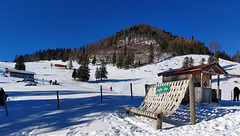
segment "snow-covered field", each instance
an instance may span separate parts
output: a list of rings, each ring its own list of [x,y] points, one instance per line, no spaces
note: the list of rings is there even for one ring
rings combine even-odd
[[[139,68],[126,70],[117,68],[110,65],[107,66],[108,74],[108,79],[101,82],[96,81],[94,75],[97,66],[93,66],[89,65],[91,70],[90,82],[82,82],[76,81],[71,78],[72,70],[56,68],[49,65],[53,63],[67,64],[67,62],[55,61],[45,61],[25,63],[27,71],[35,72],[38,86],[25,86],[26,83],[22,82],[16,83],[22,78],[6,77],[1,73],[6,68],[13,68],[15,63],[0,62],[0,87],[4,88],[9,97],[7,103],[9,116],[5,116],[5,110],[3,106],[0,107],[0,135],[43,135],[78,135],[82,136],[87,135],[133,135],[137,136],[146,135],[152,136],[153,135],[183,135],[187,136],[200,135],[231,135],[236,136],[240,135],[240,102],[235,102],[231,101],[231,91],[236,86],[240,87],[240,84],[234,82],[237,81],[240,83],[240,78],[229,78],[221,77],[220,87],[222,90],[222,101],[219,103],[213,103],[204,106],[198,105],[196,107],[197,125],[189,125],[190,117],[189,105],[181,105],[179,109],[170,117],[164,119],[162,130],[155,130],[156,124],[156,120],[151,118],[135,115],[126,115],[124,108],[126,106],[138,107],[144,98],[145,92],[145,84],[151,84],[161,82],[162,78],[157,76],[157,73],[172,69],[181,68],[184,56],[181,56],[164,59],[151,65],[146,65]],[[228,73],[235,74],[240,74],[240,64],[220,59],[220,64]],[[199,65],[201,58],[209,59],[207,55],[188,55],[194,58],[195,65]],[[59,90],[60,100],[60,108],[57,108],[56,91]],[[49,85],[49,80],[56,80],[62,85],[58,86]],[[100,85],[103,85],[103,102],[100,102]],[[133,83],[133,100],[130,96],[130,83]],[[216,76],[213,79],[213,88],[216,88]],[[74,63],[75,68],[79,67],[78,63]],[[109,92],[112,85],[113,91]]]

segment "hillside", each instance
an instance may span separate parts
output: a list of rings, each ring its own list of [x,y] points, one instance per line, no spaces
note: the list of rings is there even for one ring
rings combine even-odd
[[[239,126],[240,120],[240,103],[230,101],[231,97],[231,91],[235,85],[239,87],[240,78],[229,78],[221,77],[220,87],[222,90],[222,100],[219,104],[213,103],[207,106],[202,106],[198,105],[196,108],[197,124],[193,126],[189,125],[189,105],[182,105],[172,117],[164,119],[163,130],[155,131],[156,120],[149,118],[140,116],[126,115],[124,110],[124,106],[128,105],[136,107],[139,106],[145,95],[144,84],[150,84],[162,81],[161,77],[157,77],[157,73],[171,69],[180,68],[185,56],[169,57],[149,65],[145,65],[134,69],[123,70],[111,65],[107,65],[108,75],[108,79],[102,82],[95,81],[94,74],[97,66],[90,65],[91,73],[90,82],[82,82],[76,81],[71,78],[72,70],[67,69],[51,68],[50,63],[56,63],[67,64],[67,62],[55,61],[26,62],[26,70],[35,72],[38,86],[25,86],[25,82],[15,82],[23,79],[0,75],[0,86],[4,88],[9,97],[7,104],[10,116],[6,117],[4,107],[0,107],[0,135],[74,135],[165,135],[189,135],[193,136],[206,135],[238,135],[240,132]],[[220,59],[220,65],[229,73],[240,74],[240,64],[226,60]],[[194,65],[199,65],[201,58],[207,59],[208,55],[186,55],[194,58]],[[7,68],[14,67],[15,63],[0,62],[0,72]],[[57,108],[56,99],[56,90],[60,91],[60,109]],[[134,100],[130,99],[129,83],[133,83],[133,90]],[[57,79],[61,86],[49,85],[48,81]],[[103,87],[103,103],[100,102],[100,96],[99,89],[101,84]],[[213,88],[216,88],[216,77],[213,77]],[[78,68],[79,64],[74,61],[74,67]],[[113,92],[108,91],[112,85]]]
[[[70,60],[76,60],[80,57],[86,55],[91,59],[95,54],[97,59],[97,60],[104,59],[107,63],[112,63],[112,58],[115,51],[117,59],[122,55],[126,58],[127,54],[134,54],[134,58],[135,66],[139,61],[143,64],[148,62],[148,58],[149,52],[149,47],[152,43],[153,47],[153,51],[154,61],[158,61],[167,56],[183,55],[188,54],[210,54],[210,52],[202,41],[195,40],[193,36],[190,39],[174,35],[159,28],[154,27],[146,24],[138,24],[127,28],[115,33],[115,34],[100,40],[95,43],[90,43],[86,45],[81,46],[77,48],[69,49],[59,48],[61,49],[55,49],[41,50],[34,53],[30,54],[23,55],[25,61],[30,62],[28,61],[51,60],[61,60],[65,61]],[[220,53],[220,57],[225,58],[229,58],[229,56],[224,53]]]

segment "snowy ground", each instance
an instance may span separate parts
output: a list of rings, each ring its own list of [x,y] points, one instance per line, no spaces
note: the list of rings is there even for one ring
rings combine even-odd
[[[145,93],[144,84],[149,84],[161,82],[161,78],[157,76],[157,73],[170,69],[181,68],[183,59],[187,56],[182,56],[164,59],[151,65],[146,65],[136,69],[125,70],[116,68],[111,65],[107,66],[108,73],[108,79],[104,82],[97,82],[94,77],[96,66],[90,66],[91,72],[90,81],[86,83],[82,82],[76,81],[71,78],[72,70],[55,68],[50,68],[50,63],[68,64],[60,61],[45,61],[26,63],[26,71],[31,71],[36,73],[36,78],[39,84],[36,86],[26,86],[24,82],[16,83],[21,78],[5,77],[2,73],[0,76],[0,87],[3,87],[9,96],[7,103],[9,116],[5,116],[5,110],[3,106],[0,107],[0,136],[9,135],[78,135],[134,135],[138,136],[145,135],[184,135],[188,136],[197,135],[231,135],[236,136],[240,134],[240,102],[235,102],[231,101],[231,92],[234,86],[240,87],[240,84],[233,82],[236,81],[240,83],[240,78],[233,78],[229,79],[221,77],[220,87],[222,90],[222,100],[219,104],[213,103],[206,106],[196,105],[197,125],[189,125],[189,105],[181,105],[179,109],[170,117],[164,119],[163,125],[164,129],[160,130],[155,130],[156,124],[156,120],[151,118],[135,115],[125,115],[124,106],[129,106],[138,107],[144,98]],[[220,65],[228,72],[232,74],[240,74],[240,64],[220,59]],[[14,67],[15,63],[0,62],[0,72],[4,71],[6,67],[10,68]],[[207,61],[208,56],[202,55],[188,55],[193,57],[195,61],[195,65],[199,65],[201,58],[205,58]],[[48,80],[56,80],[62,85],[59,86],[49,86]],[[57,108],[56,92],[58,89],[60,96],[60,109]],[[103,87],[103,102],[100,102],[100,96],[99,89],[101,84]],[[133,100],[130,96],[130,83],[133,83]],[[216,79],[213,79],[213,88],[216,88]],[[75,68],[79,67],[78,63],[74,63]],[[112,85],[113,92],[108,91]]]

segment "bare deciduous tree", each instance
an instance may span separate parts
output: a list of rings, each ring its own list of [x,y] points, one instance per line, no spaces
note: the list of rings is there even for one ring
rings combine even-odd
[[[215,53],[221,50],[221,46],[219,42],[215,41],[210,41],[212,42],[209,42],[208,46],[209,50],[213,51],[214,53],[215,56],[217,54]]]

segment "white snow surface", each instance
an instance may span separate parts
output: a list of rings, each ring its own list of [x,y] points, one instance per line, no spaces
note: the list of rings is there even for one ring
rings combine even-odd
[[[35,78],[38,83],[37,86],[25,86],[26,82],[15,82],[22,80],[21,78],[7,77],[3,74],[4,68],[13,68],[16,63],[0,62],[0,87],[4,88],[5,92],[9,95],[7,105],[9,116],[5,116],[5,108],[0,105],[0,136],[6,136],[38,135],[43,136],[75,135],[84,136],[118,135],[121,136],[151,136],[155,135],[172,136],[200,136],[221,135],[236,136],[240,135],[240,102],[235,102],[231,101],[231,92],[235,86],[240,87],[240,78],[227,78],[221,76],[220,88],[222,89],[222,101],[219,103],[212,103],[204,105],[196,105],[196,125],[190,125],[190,110],[189,105],[181,105],[179,109],[170,117],[164,117],[163,130],[156,130],[156,119],[146,117],[133,114],[127,115],[123,107],[127,106],[138,107],[144,99],[145,91],[145,84],[150,84],[162,82],[162,78],[157,76],[158,73],[171,69],[181,68],[184,57],[193,57],[195,65],[199,65],[201,58],[209,59],[207,55],[187,55],[183,56],[173,57],[166,58],[152,64],[129,70],[119,69],[111,65],[107,65],[108,75],[108,79],[101,81],[96,81],[94,75],[97,66],[88,65],[91,69],[89,82],[82,82],[71,79],[72,70],[53,67],[51,68],[50,63],[65,64],[69,62],[53,61],[47,61],[31,62],[25,63],[27,71],[31,71],[36,73]],[[220,59],[220,64],[229,74],[240,74],[240,64],[226,60]],[[60,83],[60,86],[49,85],[49,80],[56,80]],[[60,108],[57,108],[56,91],[59,91],[60,103]],[[103,88],[103,102],[100,101],[100,84]],[[130,83],[132,83],[134,96],[131,100],[130,93]],[[216,77],[213,77],[213,88],[217,88]],[[74,68],[79,68],[78,64],[74,61]],[[112,85],[113,91],[109,92]]]

